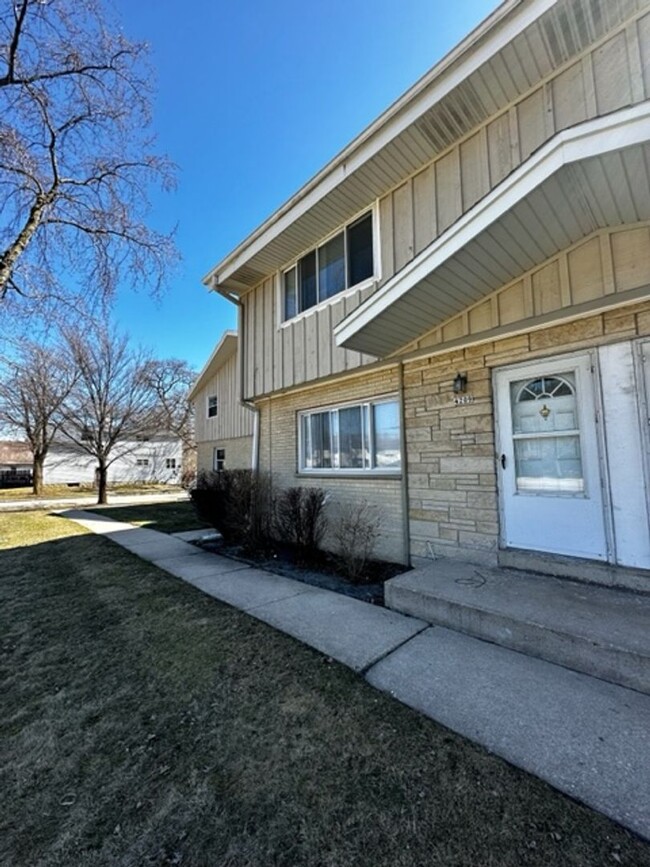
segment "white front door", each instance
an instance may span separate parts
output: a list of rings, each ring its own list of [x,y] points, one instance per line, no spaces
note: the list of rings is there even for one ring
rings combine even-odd
[[[528,364],[498,371],[495,376],[499,458],[500,488],[502,507],[502,546],[602,560],[608,559],[599,456],[593,365],[589,354]]]

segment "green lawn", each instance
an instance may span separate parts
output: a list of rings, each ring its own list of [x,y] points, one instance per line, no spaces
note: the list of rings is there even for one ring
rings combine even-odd
[[[0,488],[0,503],[21,500],[72,498],[76,496],[89,496],[96,495],[97,491],[92,485],[83,485],[71,487],[67,485],[45,485],[42,497],[34,497],[32,487],[8,488]],[[108,491],[109,495],[114,494],[149,494],[173,492],[182,493],[182,489],[177,485],[151,484],[144,483],[140,484],[131,484],[109,485]]]
[[[167,533],[172,533],[205,528],[209,530],[209,526],[199,519],[190,501],[164,503],[142,504],[128,506],[94,507],[86,510],[102,514],[115,520]]]
[[[182,865],[186,867],[480,867],[650,865],[650,847],[602,817],[369,687],[356,675],[242,613],[221,604],[101,538],[86,534],[63,518],[32,512],[3,515],[0,521],[0,640],[2,644],[0,740],[0,863],[13,867],[129,867]]]

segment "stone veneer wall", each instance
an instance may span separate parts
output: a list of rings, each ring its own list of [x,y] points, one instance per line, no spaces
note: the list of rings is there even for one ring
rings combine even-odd
[[[650,302],[646,301],[552,327],[407,362],[404,374],[411,552],[414,556],[450,556],[478,562],[495,562],[498,545],[499,527],[492,377],[492,369],[512,364],[547,357],[650,334]],[[467,394],[475,397],[474,403],[455,406],[451,382],[459,370],[468,376]]]
[[[403,557],[403,516],[401,502],[401,477],[314,474],[300,475],[297,471],[297,413],[302,410],[311,410],[357,400],[361,401],[398,393],[397,368],[392,368],[366,372],[361,376],[350,375],[346,378],[271,398],[260,403],[260,469],[271,472],[275,489],[296,486],[321,487],[329,493],[328,514],[331,522],[335,521],[339,503],[365,500],[379,509],[382,516],[382,534],[375,553],[375,557],[394,562],[401,562]],[[332,548],[333,541],[331,534],[325,539],[325,546]]]

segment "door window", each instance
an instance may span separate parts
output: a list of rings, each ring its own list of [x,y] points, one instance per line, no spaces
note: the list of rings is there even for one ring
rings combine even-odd
[[[511,382],[511,398],[516,487],[518,492],[583,494],[585,490],[581,450],[575,374],[569,372],[561,374]]]

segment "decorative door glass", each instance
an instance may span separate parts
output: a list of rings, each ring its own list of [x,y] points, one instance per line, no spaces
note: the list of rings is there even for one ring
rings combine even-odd
[[[517,492],[546,493],[584,494],[585,489],[582,463],[575,373],[570,372],[510,383],[516,483]]]

